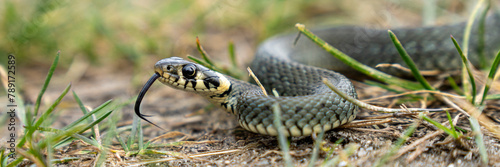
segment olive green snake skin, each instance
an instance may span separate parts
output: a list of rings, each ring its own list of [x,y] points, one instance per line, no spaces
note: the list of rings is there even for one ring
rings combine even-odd
[[[240,125],[244,128],[253,132],[269,135],[277,136],[277,130],[273,123],[274,116],[272,108],[277,104],[281,110],[281,122],[284,126],[284,132],[286,136],[303,136],[332,129],[353,120],[358,112],[358,107],[342,98],[332,91],[322,82],[322,78],[326,78],[337,88],[349,96],[357,98],[356,92],[352,84],[343,74],[347,75],[355,73],[351,68],[334,58],[307,38],[300,38],[296,41],[296,34],[271,38],[261,44],[250,67],[268,92],[274,89],[278,92],[279,97],[265,95],[259,87],[253,84],[235,79],[211,70],[201,65],[190,62],[177,57],[168,58],[161,60],[155,64],[155,73],[141,91],[136,103],[135,110],[136,114],[147,121],[139,111],[139,107],[143,97],[149,87],[156,79],[165,84],[178,89],[195,92],[205,97],[214,104],[219,105],[236,116]],[[458,42],[462,42],[465,23],[433,27],[392,29],[420,70],[428,70],[447,71],[460,69],[462,62],[449,36],[454,35]],[[388,35],[386,30],[381,30],[350,26],[346,26],[312,31],[318,36],[336,48],[362,63],[372,67],[382,63],[399,64],[404,64]],[[487,60],[491,59],[500,47],[500,16],[498,12],[487,18],[485,27],[484,54]],[[476,66],[480,61],[477,55],[478,47],[478,28],[476,25],[471,32],[469,59]],[[406,73],[390,68],[380,70],[396,75],[403,75]]]

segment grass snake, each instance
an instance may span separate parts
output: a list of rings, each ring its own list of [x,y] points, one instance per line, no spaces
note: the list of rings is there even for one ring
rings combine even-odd
[[[355,73],[351,68],[338,61],[318,46],[306,38],[295,40],[296,35],[282,35],[267,40],[260,45],[250,66],[262,84],[268,91],[275,89],[281,97],[265,96],[262,90],[254,84],[236,79],[211,70],[201,65],[175,57],[166,58],[157,62],[154,67],[155,73],[142,89],[136,102],[135,111],[138,116],[150,123],[139,110],[142,99],[152,83],[157,80],[174,88],[197,93],[206,98],[212,103],[220,106],[236,116],[240,125],[244,128],[253,132],[268,135],[277,135],[277,131],[273,123],[274,114],[271,108],[275,104],[279,104],[281,111],[281,121],[285,128],[285,136],[303,136],[332,129],[353,120],[358,112],[358,107],[342,98],[332,91],[322,82],[322,78],[326,78],[339,89],[347,95],[357,98],[356,92],[351,82],[343,74]],[[460,42],[463,38],[465,23],[431,27],[392,29],[420,70],[430,70],[447,71],[460,69],[462,61],[449,37],[452,35]],[[373,67],[381,63],[391,63],[404,64],[388,35],[386,30],[373,29],[353,26],[343,26],[312,31],[318,36],[344,53],[369,66]],[[489,60],[500,47],[500,14],[498,12],[486,18],[484,53]],[[479,26],[475,26],[472,31],[469,60],[476,66],[480,61],[476,53],[479,49],[477,32]],[[382,71],[401,76],[402,72],[392,69],[382,69]]]

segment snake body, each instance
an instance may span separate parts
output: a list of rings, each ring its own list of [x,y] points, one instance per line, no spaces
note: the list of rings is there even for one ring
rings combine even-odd
[[[356,92],[351,82],[344,76],[336,71],[346,74],[352,73],[352,69],[337,60],[306,38],[296,40],[294,35],[272,37],[261,44],[250,67],[267,91],[274,89],[278,92],[279,97],[264,95],[263,91],[256,85],[227,76],[211,70],[201,65],[187,61],[177,57],[168,58],[158,61],[155,65],[155,73],[142,90],[136,103],[136,114],[147,121],[139,111],[139,106],[143,96],[149,87],[156,79],[165,84],[178,89],[195,92],[205,97],[213,103],[220,106],[236,116],[240,125],[244,128],[253,132],[269,135],[277,135],[277,130],[273,122],[273,105],[278,105],[281,110],[281,122],[284,126],[284,132],[286,136],[303,136],[326,131],[344,124],[354,119],[358,111],[358,107],[342,98],[332,91],[322,82],[322,78],[326,78],[340,90],[349,96],[357,98]],[[459,69],[462,62],[449,36],[453,35],[460,43],[465,27],[465,23],[444,26],[394,29],[393,31],[404,46],[406,50],[421,70],[431,70],[446,71]],[[385,30],[370,29],[350,26],[317,30],[312,32],[333,46],[361,62],[372,67],[381,63],[403,63]],[[484,53],[489,60],[500,47],[500,14],[497,13],[487,18],[485,36]],[[473,32],[470,46],[471,53],[476,53],[479,48],[477,35]],[[472,63],[477,65],[479,60],[475,54],[468,57]],[[389,69],[383,71],[401,76],[403,73]],[[478,30],[477,25],[472,32]]]

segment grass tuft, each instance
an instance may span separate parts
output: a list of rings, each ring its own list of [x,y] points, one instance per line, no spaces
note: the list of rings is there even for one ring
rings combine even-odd
[[[73,159],[73,158],[61,160],[62,159],[55,158],[55,149],[68,144],[70,140],[78,139],[84,142],[99,148],[105,148],[95,139],[90,139],[86,136],[81,135],[86,131],[94,127],[99,123],[103,122],[114,110],[104,111],[104,107],[111,103],[111,100],[105,103],[91,112],[84,113],[84,116],[73,122],[61,129],[56,129],[44,126],[49,125],[48,120],[56,120],[54,112],[70,89],[72,84],[68,84],[68,85],[54,102],[37,118],[36,117],[37,111],[41,105],[41,100],[49,84],[58,62],[60,53],[59,51],[49,71],[44,84],[40,92],[34,108],[28,107],[24,115],[19,115],[19,117],[25,117],[27,121],[25,125],[24,134],[18,143],[16,151],[21,155],[6,165],[5,161],[2,166],[15,166],[27,159],[39,166],[51,166],[56,163]],[[81,109],[84,110],[83,104],[74,91],[74,97]],[[92,121],[88,120],[87,118],[95,114],[100,115],[96,120]],[[106,149],[100,149],[101,153]],[[92,135],[97,134],[93,132]]]

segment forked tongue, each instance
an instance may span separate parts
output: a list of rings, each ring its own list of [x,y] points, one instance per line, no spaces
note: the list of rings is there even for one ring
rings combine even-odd
[[[144,96],[153,83],[161,76],[155,72],[152,77],[148,80],[141,90],[138,96],[134,107],[135,113],[138,117],[147,122],[163,130],[166,130],[153,123],[144,117],[149,117],[149,115],[145,115],[140,112],[140,105]]]

